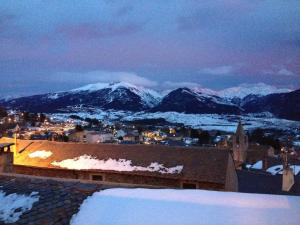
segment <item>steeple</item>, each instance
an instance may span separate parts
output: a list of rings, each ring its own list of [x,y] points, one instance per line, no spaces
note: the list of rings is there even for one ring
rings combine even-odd
[[[241,120],[240,120],[237,127],[236,134],[238,136],[245,136],[245,134],[243,126]]]
[[[232,137],[232,147],[234,159],[239,165],[245,162],[246,161],[246,157],[248,146],[248,136],[246,135],[241,121],[239,121],[235,134]]]

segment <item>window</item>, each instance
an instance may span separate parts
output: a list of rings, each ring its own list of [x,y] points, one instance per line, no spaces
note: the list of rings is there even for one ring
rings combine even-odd
[[[101,175],[92,175],[92,180],[99,181],[103,181],[103,176]]]
[[[182,183],[182,188],[185,189],[197,189],[197,187],[196,183]]]

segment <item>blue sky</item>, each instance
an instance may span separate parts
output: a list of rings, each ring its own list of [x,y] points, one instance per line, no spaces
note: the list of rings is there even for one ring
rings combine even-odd
[[[117,81],[121,80],[156,89],[167,89],[182,86],[199,86],[220,89],[245,83],[263,82],[280,87],[300,88],[300,2],[296,0],[216,0],[212,1],[202,0],[175,0],[153,1],[141,0],[123,1],[119,0],[59,1],[52,0],[16,1],[0,1],[0,77],[3,82],[0,83],[0,95],[21,95],[63,90],[77,87],[88,83]]]

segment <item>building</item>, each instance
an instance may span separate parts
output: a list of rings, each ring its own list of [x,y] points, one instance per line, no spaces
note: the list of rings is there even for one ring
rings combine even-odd
[[[238,187],[238,183],[234,163],[229,150],[221,150],[213,148],[177,147],[142,145],[125,145],[103,144],[67,143],[60,142],[19,140],[17,150],[18,154],[15,156],[13,169],[15,173],[41,176],[71,178],[75,179],[96,180],[117,183],[129,184],[148,185],[159,187],[178,188],[195,188],[216,190],[237,191]],[[76,159],[83,155],[87,155],[93,159],[104,160],[128,160],[125,162],[132,163],[133,168],[143,168],[138,170],[102,169],[71,169],[55,166],[52,162],[62,162],[63,160]],[[51,152],[51,156],[46,158],[34,157],[30,157],[31,154],[42,150]],[[179,167],[182,168],[176,172],[167,172],[174,170]],[[0,142],[6,142],[9,140],[1,139]],[[154,168],[162,168],[157,170]]]
[[[69,135],[69,141],[73,142],[77,142],[94,143],[101,143],[112,142],[114,141],[114,137],[112,133],[108,133],[95,131],[78,131],[80,132],[75,132]]]
[[[13,157],[14,153],[13,152],[13,148],[14,144],[12,140],[10,141],[12,142],[4,143],[0,143],[0,173],[7,172],[12,172],[13,170]]]
[[[270,146],[266,145],[262,145],[250,143],[249,144],[248,137],[245,132],[243,126],[241,122],[239,122],[237,128],[237,129],[234,135],[232,135],[232,148],[233,158],[235,162],[236,168],[241,168],[243,164],[252,164],[262,160],[263,168],[267,168],[267,161],[268,157],[275,157],[274,150],[274,148]]]
[[[291,189],[291,190],[287,192],[282,190],[282,184],[283,180],[282,175],[273,175],[269,173],[263,172],[249,171],[243,170],[239,170],[237,171],[239,183],[239,192],[250,193],[268,194],[291,195],[295,195],[300,196],[300,176],[295,176],[295,183]]]
[[[246,161],[248,146],[248,136],[246,135],[243,127],[241,121],[238,124],[238,126],[235,134],[233,135],[232,136],[232,147],[234,162],[235,160],[237,167]]]

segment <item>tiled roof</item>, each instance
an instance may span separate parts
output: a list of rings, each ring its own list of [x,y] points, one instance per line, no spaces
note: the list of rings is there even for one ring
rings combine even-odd
[[[7,147],[9,147],[15,144],[13,143],[0,143],[0,149]]]
[[[77,213],[82,202],[86,198],[94,192],[104,188],[100,184],[90,183],[84,183],[76,181],[67,181],[32,177],[28,176],[15,175],[0,175],[0,190],[4,191],[6,194],[10,194],[14,193],[19,194],[24,194],[28,195],[33,192],[38,192],[39,201],[34,203],[32,209],[29,211],[25,212],[15,224],[22,224],[27,225],[31,224],[42,225],[60,225],[69,224],[71,218],[73,214]],[[0,225],[5,224],[0,221]]]
[[[18,141],[18,149],[21,153],[15,157],[15,164],[39,167],[58,168],[50,164],[54,161],[61,161],[67,159],[71,159],[86,154],[102,160],[115,159],[122,159],[131,160],[133,165],[142,166],[147,166],[154,162],[162,164],[166,167],[174,167],[178,165],[183,165],[183,171],[179,174],[160,174],[152,172],[140,171],[128,172],[131,173],[137,173],[141,175],[166,177],[217,183],[225,183],[227,167],[228,167],[228,159],[230,155],[229,151],[212,148],[196,148],[172,147],[157,145],[127,145],[105,144],[94,144],[68,143],[44,141]],[[27,155],[37,150],[43,150],[50,151],[53,153],[48,159],[31,158]]]
[[[300,176],[295,176],[295,183],[291,190],[288,192],[284,192],[281,190],[282,186],[282,175],[272,175],[268,173],[242,170],[238,170],[237,173],[238,176],[239,192],[252,193],[270,194],[293,195],[299,195],[300,197]]]

